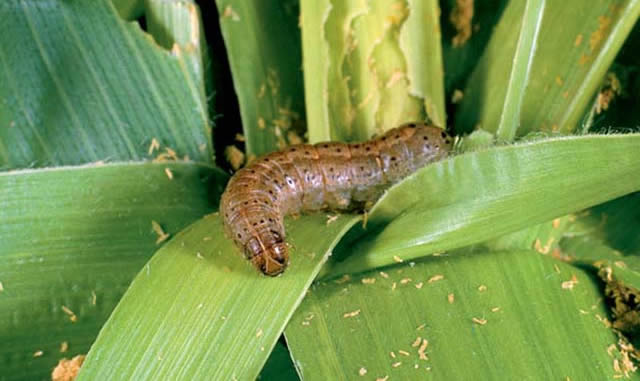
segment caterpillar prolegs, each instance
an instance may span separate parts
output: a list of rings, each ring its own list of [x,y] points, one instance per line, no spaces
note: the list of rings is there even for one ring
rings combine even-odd
[[[365,204],[375,202],[388,187],[425,165],[448,155],[452,145],[452,139],[440,128],[419,123],[410,123],[387,131],[384,135],[369,141],[351,144],[334,142],[295,145],[281,151],[271,153],[258,159],[249,166],[240,170],[231,178],[221,199],[221,211],[226,232],[244,252],[246,257],[264,274],[274,276],[285,270],[289,259],[283,222],[284,215],[327,209],[342,211],[351,210],[363,210]]]

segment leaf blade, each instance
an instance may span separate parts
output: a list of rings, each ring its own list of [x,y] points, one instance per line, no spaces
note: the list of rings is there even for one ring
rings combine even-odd
[[[524,12],[521,30],[519,38],[514,55],[512,68],[506,92],[505,100],[497,130],[496,135],[499,141],[512,141],[520,124],[521,108],[529,78],[530,71],[533,61],[535,52],[537,47],[536,43],[539,33],[545,6],[545,0],[527,0]]]
[[[0,346],[3,374],[8,380],[37,379],[50,378],[52,369],[60,358],[86,353],[104,323],[133,278],[157,248],[158,235],[152,230],[152,222],[156,221],[167,234],[172,235],[205,213],[214,209],[226,175],[215,169],[191,163],[121,163],[109,165],[14,171],[0,173],[0,261],[0,336],[4,345]],[[67,350],[64,354],[60,348],[63,342],[67,343]],[[169,180],[165,171],[170,170],[175,180]],[[33,357],[38,350],[42,356]]]
[[[158,46],[149,35],[142,32],[137,24],[124,22],[110,2],[101,1],[91,5],[81,2],[63,2],[48,0],[35,3],[12,0],[0,3],[0,14],[4,21],[0,26],[0,97],[4,100],[0,117],[0,134],[1,145],[12,148],[4,154],[0,167],[12,168],[83,164],[103,160],[120,161],[149,159],[148,149],[153,138],[177,152],[180,157],[186,156],[201,163],[210,163],[212,159],[208,114],[200,92],[189,84],[190,73],[184,61]],[[111,65],[114,60],[120,64]]]
[[[522,105],[521,126],[516,135],[522,136],[535,131],[570,133],[577,128],[583,114],[640,13],[640,2],[635,0],[607,1],[598,1],[585,8],[580,1],[547,2],[538,43],[538,48],[529,79],[529,86]],[[481,59],[468,80],[463,99],[456,114],[456,131],[469,132],[478,128],[493,132],[497,129],[508,79],[509,63],[515,49],[517,36],[514,31],[520,28],[524,2],[509,2]]]
[[[283,148],[290,143],[289,133],[301,134],[299,125],[304,119],[304,94],[302,76],[298,69],[301,65],[300,31],[297,26],[296,1],[265,2],[258,0],[239,2],[227,0],[215,0],[220,16],[220,24],[229,58],[235,89],[238,97],[246,143],[246,152],[250,155],[259,155]]]
[[[616,374],[611,357],[621,358],[615,350],[609,355],[606,349],[619,338],[597,318],[607,315],[607,307],[602,301],[599,286],[587,272],[531,251],[478,253],[462,252],[452,256],[431,257],[412,266],[402,265],[363,274],[346,283],[329,282],[317,284],[293,317],[285,332],[293,358],[305,379],[315,380],[338,379],[356,379],[364,373],[369,378],[432,379],[511,379],[516,378],[549,379],[567,377],[572,379],[609,378]],[[562,283],[573,279],[577,282],[570,289],[563,288]]]
[[[302,217],[297,223],[288,225],[288,238],[295,249],[290,268],[279,278],[269,278],[261,275],[242,258],[232,241],[224,237],[220,217],[215,213],[189,227],[157,253],[136,278],[96,340],[79,375],[79,380],[114,375],[144,379],[173,378],[217,379],[248,379],[256,377],[294,310],[299,303],[338,238],[359,218],[355,216],[342,216],[328,226],[321,215]],[[317,241],[317,231],[327,229],[321,241]]]
[[[354,272],[394,263],[396,252],[401,250],[405,256],[404,260],[413,259],[426,252],[439,252],[473,244],[609,200],[640,189],[639,179],[632,174],[640,172],[640,153],[636,148],[640,142],[640,134],[570,137],[544,140],[468,153],[428,166],[389,190],[374,207],[369,216],[369,225],[382,227],[382,231],[359,242],[348,250],[367,254],[350,256],[343,263],[333,263],[333,275]],[[487,223],[491,223],[492,229],[484,229]],[[602,163],[616,163],[609,168]],[[423,223],[415,224],[416,219]]]
[[[305,0],[301,2],[305,82],[309,127],[309,141],[314,142],[332,140],[348,141],[355,140],[366,140],[376,133],[380,133],[405,122],[424,120],[429,117],[442,126],[445,122],[442,56],[440,44],[439,6],[437,1],[410,1],[406,3],[397,3],[386,1],[372,3],[329,1],[318,2]],[[426,29],[435,33],[422,33]]]

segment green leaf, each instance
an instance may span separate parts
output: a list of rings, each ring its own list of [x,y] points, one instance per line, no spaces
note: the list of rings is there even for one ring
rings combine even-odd
[[[595,98],[587,116],[583,128],[593,132],[602,131],[640,131],[640,126],[638,122],[638,110],[640,110],[640,100],[634,94],[640,93],[640,75],[638,68],[637,52],[640,47],[640,24],[636,23],[602,82],[600,86],[599,93]]]
[[[532,131],[553,131],[570,132],[575,130],[606,72],[640,14],[640,0],[597,0],[584,7],[584,2],[577,0],[548,2],[538,40],[538,47],[529,78],[528,89],[522,105],[521,127],[516,134],[523,136]],[[513,54],[515,52],[525,1],[511,1],[505,10],[481,59],[470,78],[456,118],[457,131],[468,131],[479,127],[492,132],[496,131],[502,112]]]
[[[408,0],[407,5],[409,14],[405,24],[400,31],[399,44],[400,48],[406,57],[407,77],[409,84],[409,94],[422,100],[426,114],[436,125],[446,127],[446,117],[444,101],[444,90],[442,52],[439,17],[441,12],[437,1],[423,0]],[[393,104],[381,105],[387,109],[393,109]],[[434,33],[425,33],[425,30],[430,30]]]
[[[436,0],[399,2],[388,0],[373,2],[359,2],[303,0],[301,4],[305,85],[307,105],[309,140],[313,142],[325,140],[367,140],[371,135],[394,127],[403,122],[422,120],[429,117],[437,124],[444,126],[445,121],[442,58],[440,43],[439,6]]]
[[[201,104],[207,105],[205,86],[205,79],[211,81],[210,75],[205,74],[205,69],[210,61],[208,55],[206,42],[199,8],[194,2],[182,0],[146,0],[146,21],[149,32],[159,44],[178,56],[183,57],[186,64],[191,73],[191,83],[196,87],[200,94]]]
[[[545,0],[527,0],[524,11],[522,25],[512,64],[511,73],[506,91],[504,106],[500,115],[500,119],[496,133],[498,140],[507,142],[513,140],[520,124],[521,108],[526,88],[528,83],[530,70],[536,49],[536,43],[539,33],[545,6]]]
[[[221,220],[216,213],[192,225],[178,235],[158,252],[139,274],[103,328],[88,355],[78,379],[114,378],[143,380],[148,379],[255,379],[290,317],[304,296],[309,286],[340,236],[360,218],[344,214],[327,226],[325,217],[318,215],[303,217],[293,223],[287,221],[287,239],[293,247],[290,267],[283,275],[276,278],[261,276],[242,256],[232,241],[224,237]]]
[[[571,222],[559,243],[563,255],[579,265],[591,267],[599,270],[604,269],[608,274],[606,278],[615,279],[630,287],[640,289],[640,238],[638,234],[640,227],[640,193],[635,193],[630,195],[602,204],[578,214],[577,216],[570,216]]]
[[[252,0],[245,1],[215,0],[220,16],[220,24],[226,47],[233,76],[234,86],[238,97],[246,142],[246,150],[248,154],[258,155],[282,148],[290,142],[288,132],[296,133],[296,128],[304,119],[304,99],[302,75],[300,71],[302,58],[298,25],[297,0],[274,1]]]
[[[324,101],[312,100],[316,97],[326,95],[329,73],[329,53],[324,38],[324,26],[325,18],[331,10],[330,0],[320,0],[312,1],[300,0],[300,12],[303,58],[304,87],[306,103],[307,125],[310,142],[331,140],[332,136],[331,125],[328,121]],[[335,95],[344,95],[340,93]]]
[[[640,193],[635,193],[630,195],[599,205],[583,213],[579,214],[576,222],[570,231],[573,236],[577,236],[588,235],[600,239],[613,248],[622,252],[626,255],[636,255],[640,254],[640,236],[637,234],[640,229]]]
[[[212,156],[207,108],[203,102],[200,86],[191,80],[189,65],[179,51],[170,52],[160,47],[134,23],[128,23],[122,20],[109,1],[94,2],[45,0],[33,2],[9,0],[0,2],[0,81],[0,166],[9,168],[77,164],[102,160],[121,161],[146,159],[153,137],[164,147],[172,148],[180,157],[187,155],[193,160],[205,163],[211,162]]]
[[[123,163],[107,165],[18,171],[0,173],[0,309],[0,366],[3,380],[48,379],[53,368],[60,358],[86,353],[98,332],[133,278],[157,248],[158,235],[152,228],[152,221],[157,222],[167,234],[172,235],[205,213],[212,211],[226,176],[217,170],[191,163],[142,164]],[[63,353],[59,350],[63,342],[68,342],[68,351]],[[172,171],[173,181],[166,176],[166,167]],[[33,357],[37,351],[43,351],[40,357]]]
[[[592,267],[598,270],[603,269],[608,269],[610,279],[614,279],[621,282],[627,286],[640,289],[640,257],[636,256],[626,256],[608,246],[603,241],[591,236],[577,236],[563,239],[560,243],[563,253],[569,256],[575,263],[584,267]]]
[[[640,172],[640,134],[571,137],[550,139],[494,148],[460,155],[428,166],[390,189],[372,209],[368,219],[368,226],[383,229],[380,233],[360,240],[354,246],[344,245],[345,249],[355,254],[333,267],[334,275],[361,271],[393,263],[400,250],[404,260],[416,258],[427,253],[441,252],[477,243],[595,205],[640,189],[640,177],[635,175]]]
[[[316,284],[293,317],[285,333],[294,361],[305,380],[351,380],[366,372],[365,378],[460,380],[483,379],[570,379],[574,380],[611,379],[623,375],[613,370],[614,357],[620,361],[620,348],[607,349],[619,339],[604,323],[608,308],[601,300],[600,287],[587,272],[530,251],[485,253],[460,253],[450,256],[432,257],[412,266],[403,265],[363,274],[346,283],[329,282]]]
[[[564,237],[573,219],[574,215],[566,215],[568,216],[559,217],[543,223],[529,226],[521,230],[494,238],[481,243],[480,245],[492,251],[509,251],[511,250],[534,249],[542,254],[548,254],[556,256],[554,251],[558,249],[560,240]]]

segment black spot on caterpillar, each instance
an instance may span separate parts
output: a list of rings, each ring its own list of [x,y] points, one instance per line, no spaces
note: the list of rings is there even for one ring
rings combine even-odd
[[[266,275],[275,276],[286,269],[289,258],[283,221],[285,215],[327,209],[342,211],[363,209],[366,204],[376,201],[387,188],[425,165],[448,155],[452,145],[452,139],[440,128],[419,123],[410,123],[390,130],[378,138],[365,142],[352,144],[333,142],[294,145],[284,150],[271,153],[258,159],[251,165],[238,171],[230,180],[221,199],[221,211],[226,234],[234,240],[257,269]]]

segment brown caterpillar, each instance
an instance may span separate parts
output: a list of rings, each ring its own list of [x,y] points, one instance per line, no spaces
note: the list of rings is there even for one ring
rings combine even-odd
[[[282,151],[271,153],[258,159],[251,165],[238,171],[230,180],[221,199],[221,211],[226,232],[244,251],[246,257],[264,274],[274,276],[284,271],[288,263],[288,248],[285,242],[284,215],[327,209],[343,211],[350,210],[363,210],[365,204],[375,202],[388,187],[427,164],[446,156],[452,147],[452,139],[440,128],[419,123],[410,123],[390,130],[380,137],[366,142],[352,144],[333,142],[294,145]]]

